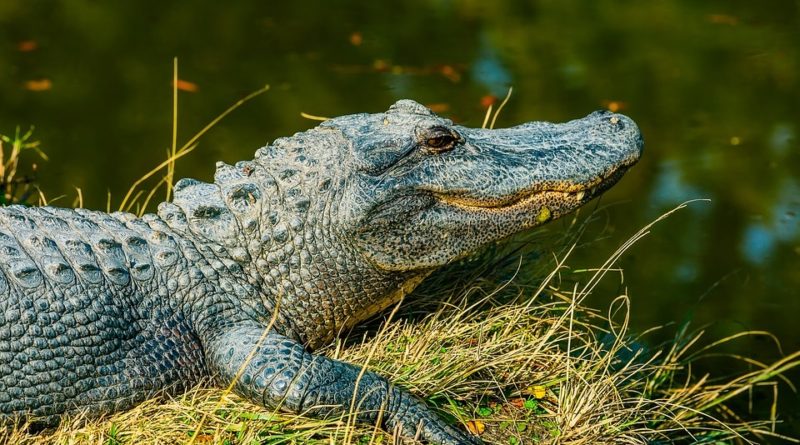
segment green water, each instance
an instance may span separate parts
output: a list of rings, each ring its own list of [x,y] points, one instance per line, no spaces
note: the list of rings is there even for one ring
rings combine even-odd
[[[195,1],[182,4],[150,1],[120,2],[1,0],[0,5],[0,133],[10,134],[16,125],[31,126],[51,160],[39,163],[38,180],[47,197],[66,196],[56,203],[70,205],[79,186],[88,207],[105,208],[108,191],[118,205],[129,184],[163,159],[171,138],[171,82],[173,56],[179,57],[181,78],[196,85],[196,92],[180,92],[180,141],[187,138],[236,99],[268,83],[273,89],[240,109],[203,139],[198,150],[179,162],[177,175],[210,179],[215,160],[251,159],[254,150],[272,139],[314,126],[300,112],[327,116],[384,109],[398,98],[414,98],[465,124],[479,127],[483,116],[482,96],[503,96],[511,84],[515,93],[497,123],[502,126],[529,120],[568,120],[614,103],[638,122],[647,140],[644,160],[602,199],[603,217],[589,228],[587,241],[569,261],[575,269],[597,267],[630,235],[668,209],[689,199],[706,198],[659,224],[621,260],[625,283],[614,277],[587,304],[601,307],[625,288],[632,299],[631,318],[634,330],[675,323],[650,337],[654,343],[669,338],[683,321],[707,328],[709,341],[744,329],[769,330],[781,340],[784,353],[800,349],[800,137],[800,1],[499,1],[343,2],[237,2]],[[725,349],[771,361],[781,356],[775,345],[763,337],[741,341]],[[781,419],[800,423],[799,399],[784,384]],[[713,372],[726,372],[713,361]]]

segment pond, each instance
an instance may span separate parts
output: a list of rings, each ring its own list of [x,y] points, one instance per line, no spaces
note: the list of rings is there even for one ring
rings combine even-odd
[[[701,199],[657,225],[619,261],[625,281],[610,277],[587,304],[601,308],[622,291],[631,296],[631,321],[634,331],[672,323],[649,337],[654,344],[671,338],[684,322],[707,331],[706,342],[745,330],[768,330],[780,339],[784,354],[800,349],[800,188],[800,3],[792,0],[766,2],[677,0],[653,2],[498,1],[322,2],[236,2],[196,1],[184,4],[147,1],[117,3],[2,0],[0,8],[0,134],[31,126],[49,161],[36,160],[37,182],[55,205],[71,206],[79,187],[86,207],[102,209],[117,206],[132,182],[163,160],[171,142],[173,57],[180,58],[179,140],[184,141],[238,98],[269,83],[271,91],[244,105],[205,136],[196,150],[178,163],[177,175],[209,180],[216,160],[230,162],[252,158],[255,149],[272,140],[316,125],[300,112],[323,116],[380,111],[399,98],[413,98],[466,125],[481,126],[486,106],[514,87],[514,94],[498,119],[498,127],[530,120],[567,121],[603,107],[621,111],[639,122],[647,144],[643,161],[597,203],[601,213],[568,263],[577,271],[598,266],[635,231],[684,201]],[[756,335],[722,348],[772,362],[782,354],[770,338]],[[791,424],[800,420],[799,398],[783,385],[781,417]]]

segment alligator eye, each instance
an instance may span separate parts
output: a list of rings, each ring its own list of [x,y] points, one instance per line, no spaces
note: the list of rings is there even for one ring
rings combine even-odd
[[[452,136],[448,135],[443,135],[441,136],[431,137],[426,140],[426,145],[431,148],[441,149],[453,144],[454,140],[455,140]]]
[[[429,135],[425,136],[424,142],[425,146],[436,152],[442,152],[447,151],[453,148],[458,139],[452,132],[445,128],[441,127],[441,128],[438,127],[431,130]]]

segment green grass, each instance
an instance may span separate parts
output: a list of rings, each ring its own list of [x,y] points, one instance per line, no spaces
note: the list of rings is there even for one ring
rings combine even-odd
[[[47,156],[40,148],[40,142],[33,139],[33,127],[23,133],[18,126],[12,136],[0,134],[0,205],[6,205],[26,202],[31,198],[33,193],[39,194],[38,188],[35,187],[35,175],[37,168],[37,164],[24,165],[26,173],[18,176],[18,169],[23,152],[34,152],[43,160],[47,160]]]

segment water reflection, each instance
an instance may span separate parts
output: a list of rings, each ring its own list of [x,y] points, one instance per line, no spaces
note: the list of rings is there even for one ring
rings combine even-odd
[[[680,203],[706,196],[710,196],[710,192],[689,183],[681,177],[682,171],[676,161],[665,161],[660,165],[650,197],[650,201],[653,211],[650,217],[657,218],[656,209],[662,209],[668,206],[674,206]],[[693,210],[702,210],[706,206],[692,206]]]
[[[775,239],[772,231],[761,224],[751,224],[745,231],[742,246],[743,253],[746,259],[755,265],[763,265],[774,249],[775,245]]]
[[[783,186],[771,210],[767,215],[759,216],[760,221],[750,224],[746,229],[743,237],[742,250],[746,259],[755,265],[763,266],[767,265],[775,249],[785,246],[798,239],[798,230],[800,226],[796,217],[798,208],[800,208],[800,188],[794,178],[785,178]]]
[[[472,66],[472,75],[477,82],[485,86],[488,91],[497,96],[501,96],[505,94],[509,85],[513,84],[511,76],[508,71],[504,66],[495,49],[490,43],[488,37],[483,35],[480,40],[480,48],[478,56],[475,62]]]
[[[793,125],[785,122],[775,124],[769,139],[769,145],[776,156],[786,156],[793,146],[796,147],[796,132]]]

